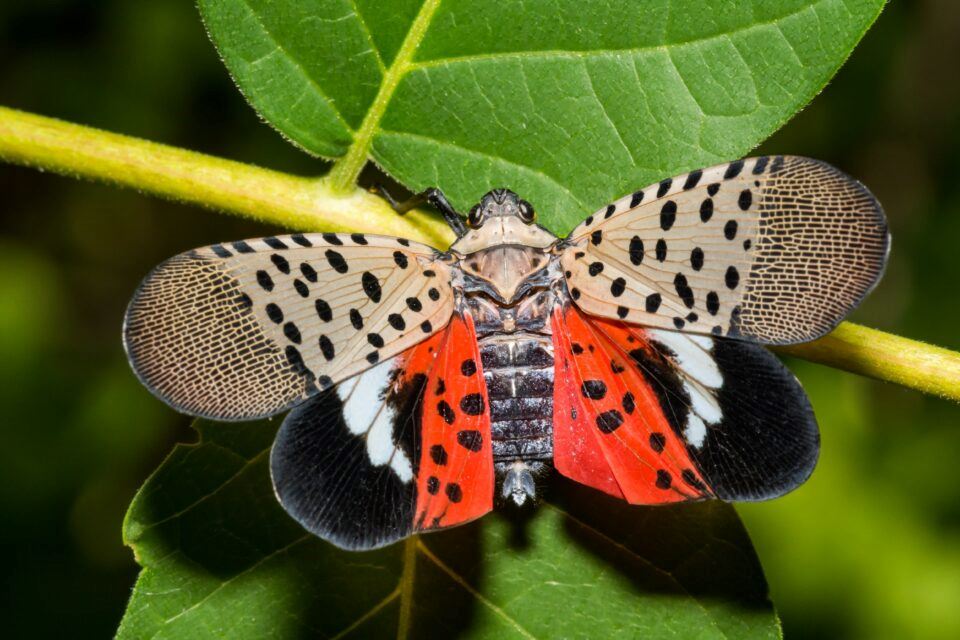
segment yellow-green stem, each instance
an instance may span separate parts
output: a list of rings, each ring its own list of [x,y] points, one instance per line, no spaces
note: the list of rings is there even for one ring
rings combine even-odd
[[[448,246],[453,237],[446,225],[433,215],[418,210],[400,217],[381,199],[355,187],[346,191],[333,189],[327,179],[298,177],[249,165],[0,107],[0,159],[70,176],[103,181],[301,231],[336,230],[381,233],[423,241],[440,248]],[[960,402],[960,354],[955,352],[849,323],[843,323],[832,333],[811,343],[778,348],[779,352]]]
[[[960,353],[851,323],[844,322],[828,335],[809,343],[776,348],[775,351],[880,380],[891,382],[929,394],[960,402]]]
[[[359,231],[407,237],[443,248],[449,244],[453,234],[438,217],[417,210],[400,217],[380,198],[356,187],[345,191],[333,191],[326,179],[298,177],[258,167],[6,108],[0,106],[0,159],[70,176],[112,183],[167,198],[239,215],[296,230]]]

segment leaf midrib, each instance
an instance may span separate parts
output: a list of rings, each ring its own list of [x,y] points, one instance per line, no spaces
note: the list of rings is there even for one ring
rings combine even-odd
[[[336,190],[346,192],[353,189],[359,175],[368,159],[372,142],[392,97],[400,81],[410,68],[413,56],[426,34],[433,17],[442,0],[425,0],[410,27],[394,60],[384,74],[379,90],[345,155],[338,161],[328,175],[331,187]]]

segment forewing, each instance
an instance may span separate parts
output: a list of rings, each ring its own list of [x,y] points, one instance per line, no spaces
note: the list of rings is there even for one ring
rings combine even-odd
[[[428,530],[456,525],[482,516],[493,508],[494,477],[489,400],[472,317],[454,315],[434,367],[428,379],[422,409],[421,452],[420,456],[415,524],[417,530]]]
[[[183,412],[218,419],[248,419],[272,415],[415,345],[446,326],[454,307],[449,268],[433,248],[401,239],[379,236],[328,233],[271,237],[201,248],[172,258],[148,275],[130,302],[123,335],[130,362],[139,377],[157,396]]]
[[[819,453],[819,433],[808,399],[794,376],[766,348],[747,342],[635,327],[619,321],[589,317],[572,307],[554,312],[554,329],[557,371],[555,406],[565,401],[577,414],[556,412],[555,459],[558,472],[634,503],[649,504],[711,497],[739,501],[762,500],[782,495],[803,483],[812,471]]]
[[[749,338],[767,344],[787,344],[815,339],[833,328],[877,282],[884,268],[889,242],[885,218],[878,202],[863,185],[823,162],[800,157],[780,156],[741,160],[665,180],[616,201],[575,228],[561,258],[569,291],[578,306],[588,313],[638,324],[701,334]]]

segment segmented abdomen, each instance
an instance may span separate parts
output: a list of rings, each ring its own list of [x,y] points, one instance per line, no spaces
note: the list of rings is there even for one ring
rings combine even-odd
[[[516,460],[552,460],[553,382],[554,364],[552,343],[549,336],[524,332],[493,334],[483,337],[479,342],[484,375],[488,389],[491,417],[491,434],[494,462],[506,462]]]

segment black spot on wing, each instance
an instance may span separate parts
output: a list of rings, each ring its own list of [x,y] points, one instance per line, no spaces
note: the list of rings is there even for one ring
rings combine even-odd
[[[660,214],[660,225],[663,231],[669,231],[675,223],[677,214],[677,206],[675,201],[669,200],[662,206]]]
[[[626,280],[622,277],[617,277],[612,281],[610,289],[612,297],[620,297],[624,292],[626,288]]]
[[[658,187],[657,194],[657,198],[663,197],[670,189],[672,185],[672,178],[667,178],[660,182]]]
[[[221,258],[228,258],[233,255],[230,251],[221,245],[217,244],[211,246],[211,250],[215,253],[215,255]]]
[[[617,409],[613,409],[601,413],[597,416],[596,421],[597,428],[604,434],[608,434],[612,433],[622,425],[624,421],[623,415]]]
[[[672,482],[672,477],[670,473],[665,470],[661,469],[657,471],[657,477],[655,483],[658,488],[664,490],[671,488]]]
[[[581,392],[584,397],[594,400],[599,400],[605,397],[607,390],[605,383],[601,380],[585,380],[581,387]]]
[[[278,253],[270,254],[270,260],[274,265],[280,273],[286,274],[290,274],[290,264],[287,259],[282,256]]]
[[[729,164],[723,176],[725,180],[728,180],[737,177],[741,173],[744,164],[743,160],[738,160]]]
[[[335,348],[331,340],[325,335],[321,335],[318,340],[319,347],[322,354],[327,361],[333,360],[335,356]]]
[[[359,330],[363,328],[364,324],[362,316],[357,309],[351,308],[349,312],[349,317],[352,325],[354,329]]]
[[[315,301],[315,309],[319,318],[325,322],[331,322],[333,315],[331,306],[324,300],[318,297]]]
[[[662,298],[661,294],[657,293],[653,293],[648,295],[645,300],[645,309],[647,313],[656,313],[660,307],[662,302]]]
[[[342,274],[348,272],[348,265],[342,254],[332,249],[327,249],[325,252],[325,256],[330,266],[337,272]]]
[[[431,446],[429,453],[431,459],[437,466],[445,466],[448,462],[448,455],[445,448],[442,444],[436,444]]]
[[[375,275],[368,271],[363,273],[361,277],[361,282],[363,290],[370,300],[376,303],[380,302],[382,295],[382,290],[380,282]]]
[[[701,202],[700,208],[699,212],[701,221],[705,223],[709,221],[712,217],[714,212],[714,204],[712,198],[707,198]]]
[[[451,482],[446,485],[445,492],[450,502],[455,503],[459,503],[463,497],[463,493],[461,488],[458,483]]]
[[[677,293],[681,300],[688,308],[692,308],[695,303],[694,293],[692,289],[689,285],[686,276],[681,273],[677,273],[674,279],[674,286]]]
[[[267,272],[263,270],[259,270],[256,274],[256,278],[258,283],[264,290],[268,292],[272,291],[275,285],[273,280]]]
[[[699,182],[702,176],[702,170],[697,170],[688,174],[683,186],[683,190],[688,190],[696,186]]]
[[[453,424],[456,418],[456,415],[452,408],[445,400],[440,400],[436,407],[438,415],[448,424]]]
[[[666,437],[663,433],[655,432],[649,435],[649,444],[652,450],[660,454],[664,449],[666,444]]]
[[[482,449],[483,443],[483,438],[481,432],[477,430],[462,430],[457,433],[457,441],[459,445],[471,452],[478,452]]]
[[[629,244],[628,251],[630,260],[633,265],[639,265],[642,263],[644,255],[644,244],[642,240],[639,236],[633,236]]]
[[[303,275],[308,281],[312,283],[316,283],[318,279],[318,275],[316,270],[309,264],[303,261],[300,266],[300,270]]]
[[[265,244],[276,250],[281,250],[288,249],[288,247],[283,241],[276,237],[267,237],[263,238]]]
[[[468,415],[477,416],[483,414],[485,410],[485,403],[482,394],[478,393],[472,393],[466,395],[461,398],[460,407],[463,412]]]

